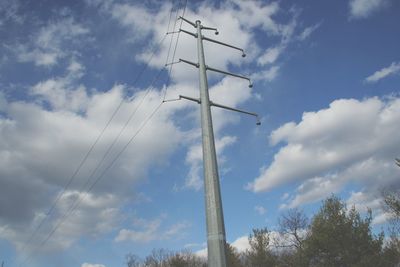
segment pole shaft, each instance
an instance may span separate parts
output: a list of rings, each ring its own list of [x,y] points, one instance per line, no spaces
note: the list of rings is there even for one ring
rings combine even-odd
[[[218,171],[216,154],[213,130],[208,87],[208,86],[202,36],[201,31],[201,22],[196,20],[197,36],[197,41],[199,68],[200,91],[201,107],[201,118],[202,134],[203,156],[204,181],[207,233],[208,259],[208,266],[213,267],[226,267],[226,240],[223,213],[221,197]]]

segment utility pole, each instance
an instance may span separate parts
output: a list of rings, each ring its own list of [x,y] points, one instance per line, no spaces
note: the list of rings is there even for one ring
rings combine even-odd
[[[200,99],[184,96],[179,96],[179,99],[184,99],[196,102],[201,105],[201,116],[202,138],[204,181],[206,216],[208,256],[208,266],[213,267],[227,267],[226,252],[226,239],[222,204],[215,146],[211,110],[211,106],[222,108],[254,116],[257,118],[257,125],[260,124],[257,114],[229,107],[212,102],[209,98],[207,75],[206,71],[208,70],[248,80],[250,88],[252,85],[250,79],[246,77],[228,72],[212,68],[206,65],[203,46],[203,40],[208,41],[222,45],[241,51],[244,58],[245,56],[243,49],[208,38],[202,35],[202,30],[213,30],[218,35],[217,29],[203,26],[199,19],[194,23],[182,17],[179,18],[196,28],[197,34],[182,29],[178,30],[197,38],[197,43],[198,63],[194,63],[180,58],[179,62],[183,62],[192,65],[199,69],[199,77]]]

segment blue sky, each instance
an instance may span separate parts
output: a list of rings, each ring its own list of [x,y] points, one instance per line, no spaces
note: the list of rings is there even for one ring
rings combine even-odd
[[[1,0],[0,5],[0,257],[7,266],[76,266],[87,267],[122,266],[126,254],[130,252],[143,257],[151,252],[152,248],[187,249],[203,255],[206,244],[199,109],[197,104],[183,100],[165,103],[152,115],[163,99],[174,99],[180,94],[198,98],[198,70],[186,64],[176,64],[166,70],[163,64],[181,58],[197,62],[196,39],[180,33],[175,58],[173,54],[178,34],[165,36],[166,31],[177,30],[181,23],[174,18],[182,13],[183,1],[135,1],[113,0],[59,1],[21,1]],[[399,173],[393,159],[400,156],[400,94],[400,53],[399,2],[391,0],[292,1],[188,1],[185,18],[218,28],[220,34],[204,33],[209,37],[244,48],[248,57],[242,59],[240,52],[205,42],[206,63],[211,66],[250,76],[255,84],[251,89],[245,81],[209,72],[210,97],[214,102],[256,112],[261,116],[262,126],[256,126],[253,118],[214,108],[213,112],[227,240],[240,250],[247,249],[246,237],[252,228],[266,226],[272,231],[277,231],[277,217],[290,208],[302,208],[311,216],[325,198],[333,193],[363,212],[369,207],[373,209],[375,231],[384,228],[388,217],[380,207],[380,191],[385,188],[400,188]],[[183,23],[182,29],[195,31],[190,25]],[[81,168],[77,169],[89,151],[88,156]]]

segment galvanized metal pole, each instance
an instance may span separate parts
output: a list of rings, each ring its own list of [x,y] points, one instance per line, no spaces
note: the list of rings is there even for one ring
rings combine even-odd
[[[206,213],[207,235],[208,259],[208,267],[226,267],[226,240],[223,213],[220,189],[218,170],[213,130],[207,79],[203,43],[201,31],[202,28],[201,23],[198,19],[196,22],[197,34],[198,61],[199,65],[200,94],[202,135],[203,155],[204,181]]]

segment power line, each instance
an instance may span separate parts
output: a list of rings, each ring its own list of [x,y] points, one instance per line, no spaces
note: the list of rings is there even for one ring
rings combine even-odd
[[[104,175],[112,166],[129,145],[156,113],[164,102],[162,100],[160,103],[147,119],[144,122],[137,132],[132,137],[128,142],[101,174],[88,189],[83,198],[79,197],[64,215],[56,226],[42,242],[40,247],[45,244],[68,217],[72,214],[93,188]],[[101,160],[94,169],[83,187],[83,189],[87,186],[94,175],[124,131],[135,114],[144,101],[154,83],[159,79],[161,72],[165,69],[160,69],[149,87],[146,91],[142,99],[136,108],[131,114],[129,118],[103,156]],[[125,101],[122,98],[122,100],[101,133],[96,140],[77,169],[74,173],[73,177],[75,177],[85,162],[99,140]],[[41,222],[28,242],[28,244],[42,225],[48,216],[53,210],[60,199],[72,182],[73,178],[72,178],[67,185],[59,195],[44,219]],[[145,67],[140,71],[134,82],[135,85],[141,76],[148,67],[156,52],[155,49],[146,63]],[[165,35],[156,47],[159,47],[166,37]],[[174,57],[179,37],[179,34],[178,36],[174,51]],[[23,262],[24,263],[28,261],[31,257],[27,257]],[[172,9],[171,7],[170,20],[172,16]],[[169,20],[167,33],[168,32],[170,24]],[[186,5],[185,5],[183,13],[185,13]],[[176,17],[178,16],[179,11],[178,9]],[[171,67],[169,73],[171,73],[172,69]],[[27,244],[25,244],[24,249],[26,248]],[[167,57],[169,57],[170,50]]]
[[[68,216],[71,216],[76,209],[86,198],[91,191],[98,182],[102,179],[109,169],[110,169],[123,153],[136,137],[144,128],[157,112],[163,103],[164,102],[160,102],[152,112],[141,125],[131,138],[129,140],[120,151],[96,179],[84,194],[84,196],[78,198],[78,202],[77,200],[72,207],[64,217],[50,233],[44,241],[42,241],[41,245],[44,245],[51,237],[56,231],[66,220]]]
[[[98,182],[112,166],[126,149],[129,145],[140,132],[148,122],[152,118],[163,102],[162,101],[159,105],[144,122],[142,125],[137,131],[124,146],[121,151],[117,154],[109,165],[105,168],[101,174],[90,186],[83,197],[81,196],[76,199],[70,207],[64,214],[56,225],[47,236],[38,246],[41,247],[49,240],[58,229],[79,206],[93,188]],[[93,170],[83,186],[82,187],[81,191],[85,191],[86,186],[87,187],[99,168],[103,163],[109,153],[121,136],[140,107],[143,103],[146,97],[150,92],[153,85],[159,78],[164,68],[157,73],[157,74],[149,87],[146,91],[139,103],[130,115],[128,119],[116,137],[113,141],[109,146],[101,159]],[[28,261],[32,256],[31,254],[29,257],[24,260],[22,264]]]
[[[152,112],[141,125],[138,129],[111,162],[96,179],[93,183],[84,194],[83,197],[78,197],[78,198],[71,207],[64,215],[43,241],[38,245],[34,251],[41,247],[43,247],[59,228],[67,219],[67,218],[73,214],[73,213],[86,198],[94,187],[104,176],[107,172],[115,163],[136,137],[144,128],[147,124],[154,116],[160,108],[164,102],[160,102]],[[19,265],[22,266],[27,262],[33,257],[33,252]]]
[[[44,224],[48,218],[53,212],[58,203],[67,190],[75,179],[77,175],[80,171],[94,149],[106,131],[125,102],[123,97],[122,99],[101,131],[94,142],[89,149],[83,158],[80,162],[70,178],[53,202],[50,208],[47,212],[45,216],[36,227],[20,251],[24,251]],[[147,69],[150,63],[154,57],[157,49],[165,40],[167,35],[163,35],[165,36],[156,44],[155,48],[150,56],[146,62],[144,67],[139,71],[133,83],[134,87]],[[169,22],[167,32],[169,29],[170,22],[172,15],[172,9],[171,7]],[[160,76],[162,68],[156,77]],[[140,106],[144,99],[139,103],[139,107]],[[132,119],[133,115],[131,115],[129,121]],[[145,95],[147,97],[148,90]],[[134,110],[137,111],[138,107]],[[154,82],[153,79],[152,86]],[[123,127],[126,128],[126,126]]]
[[[114,111],[104,127],[101,131],[92,145],[81,161],[71,177],[69,179],[67,183],[62,190],[57,196],[55,200],[52,204],[46,215],[37,226],[33,232],[30,237],[21,250],[24,251],[29,244],[30,244],[34,237],[38,232],[41,228],[47,219],[51,214],[57,205],[61,198],[65,193],[75,179],[77,175],[84,165],[97,144],[104,134],[108,128],[118,112],[121,108],[125,102],[123,98],[117,107]],[[147,62],[145,67],[141,69],[133,84],[136,84],[141,76],[142,76],[148,65],[154,56],[155,52],[154,51]],[[159,43],[157,47],[166,39],[166,34]]]
[[[213,127],[211,111],[211,106],[214,106],[258,117],[256,113],[245,111],[215,103],[210,100],[207,76],[207,70],[216,72],[248,80],[249,82],[249,87],[253,87],[251,81],[248,77],[222,70],[209,67],[205,62],[203,41],[208,41],[241,51],[244,57],[244,49],[203,36],[202,31],[207,30],[211,30],[218,34],[218,29],[211,27],[205,27],[199,19],[194,22],[188,20],[183,17],[179,18],[196,28],[196,33],[183,30],[183,32],[196,38],[197,40],[197,47],[198,63],[191,62],[180,58],[179,61],[193,66],[199,69],[199,84],[200,98],[198,99],[179,95],[179,99],[183,98],[200,104],[202,136],[203,165],[204,181],[205,202],[206,224],[207,228],[208,266],[224,267],[227,266],[226,237],[223,213],[220,185]]]
[[[173,40],[173,35],[171,35],[171,39],[169,45],[167,56],[165,64],[167,64],[169,61],[169,57],[172,46]],[[176,10],[174,25],[172,31],[172,33],[176,31],[175,30],[178,18],[178,13],[179,9]],[[167,35],[168,33],[169,35],[170,29],[169,31],[170,24],[169,22],[168,27]],[[170,14],[170,20],[172,16],[172,11]]]
[[[182,26],[183,21],[181,20],[178,33],[177,32],[177,36],[175,45],[171,62],[174,62],[175,57],[178,43],[180,35],[180,30]],[[167,83],[167,86],[163,96],[163,101],[165,101],[167,93],[167,89],[170,82],[172,71],[173,64],[170,65],[170,66]],[[184,16],[186,11],[187,5],[188,0],[184,0],[185,2],[183,9],[182,16],[183,18]],[[177,15],[176,17],[174,26],[174,30],[173,30],[175,33],[175,27],[178,20],[179,19]],[[173,39],[171,36],[171,41],[170,45],[171,44]],[[178,11],[177,14],[178,16]],[[168,61],[168,56],[167,59]]]

